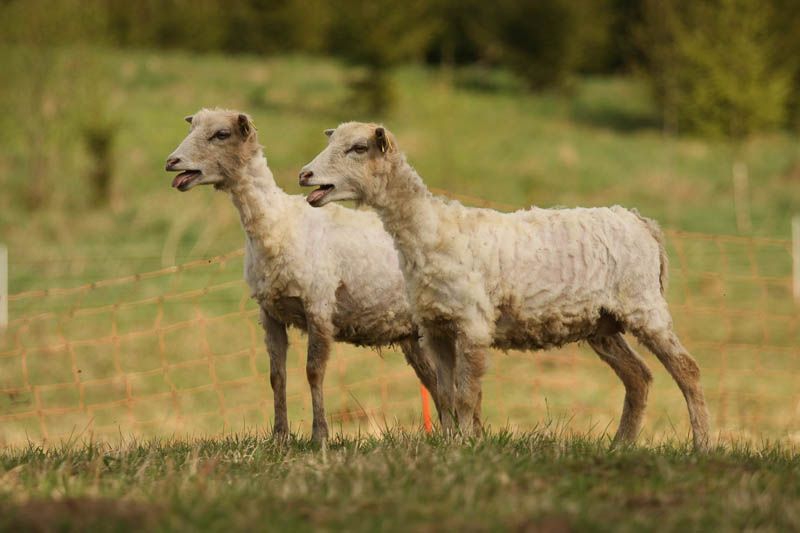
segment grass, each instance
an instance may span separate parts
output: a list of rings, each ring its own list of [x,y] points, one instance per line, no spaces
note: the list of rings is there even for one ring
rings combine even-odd
[[[716,429],[743,439],[774,438],[793,442],[800,438],[797,381],[800,370],[800,320],[790,286],[789,218],[800,204],[800,151],[795,134],[780,132],[754,137],[742,149],[750,171],[753,239],[683,235],[677,230],[736,236],[731,179],[732,148],[721,141],[664,136],[645,86],[635,78],[585,78],[568,94],[529,94],[507,71],[459,69],[451,77],[435,69],[404,65],[394,72],[398,105],[385,120],[429,185],[494,203],[502,207],[624,204],[658,219],[668,230],[672,281],[669,296],[680,336],[700,362]],[[182,195],[171,189],[162,162],[187,132],[182,117],[203,106],[234,107],[252,113],[278,183],[295,193],[297,170],[325,144],[322,130],[348,118],[367,119],[344,104],[347,67],[329,59],[294,56],[262,58],[86,48],[37,50],[4,46],[0,51],[0,66],[9,75],[0,89],[0,186],[0,235],[10,251],[10,292],[72,287],[227,253],[242,246],[241,228],[229,199],[204,188]],[[262,335],[241,277],[240,256],[193,269],[65,294],[56,292],[11,301],[11,325],[0,338],[0,443],[51,440],[85,430],[108,439],[122,431],[145,437],[185,432],[208,436],[245,427],[269,427],[272,407]],[[596,434],[615,426],[622,403],[622,388],[614,375],[586,349],[574,347],[542,354],[494,354],[486,382],[485,416],[493,424],[527,429],[549,416],[569,417],[574,430]],[[361,426],[374,433],[381,417],[410,427],[419,422],[419,392],[414,378],[397,351],[374,352],[337,345],[325,385],[331,422],[349,433]],[[655,377],[645,431],[650,437],[682,438],[688,433],[683,399],[671,379],[651,357]],[[110,207],[93,207],[88,180],[93,168],[84,137],[87,128],[97,123],[116,125],[112,162],[115,196]],[[310,411],[304,372],[305,340],[294,334],[288,375],[290,418],[300,433],[308,430]],[[36,175],[43,179],[51,201],[45,208],[30,211],[23,198]]]
[[[438,531],[442,530],[595,531],[742,531],[782,531],[800,528],[800,459],[794,450],[768,444],[720,447],[706,454],[693,454],[685,444],[672,442],[653,447],[611,449],[606,439],[567,434],[555,427],[523,433],[497,432],[479,439],[452,440],[401,430],[388,430],[376,437],[335,437],[325,450],[315,450],[303,439],[281,444],[259,434],[232,435],[213,439],[128,441],[118,446],[75,442],[49,448],[33,446],[0,451],[0,528],[51,530],[197,530],[204,531],[259,530]]]

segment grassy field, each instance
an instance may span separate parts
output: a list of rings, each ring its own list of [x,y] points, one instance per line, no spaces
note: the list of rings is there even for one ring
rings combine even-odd
[[[215,531],[254,530],[440,531],[445,530],[477,531],[496,530],[561,532],[578,531],[784,531],[800,529],[800,459],[794,450],[769,445],[722,448],[697,456],[678,443],[610,451],[607,441],[571,435],[554,427],[522,434],[496,433],[477,440],[453,441],[395,430],[376,437],[336,438],[326,450],[314,450],[303,440],[282,444],[251,434],[213,439],[130,441],[118,447],[75,443],[49,449],[31,447],[0,451],[0,528],[7,530],[68,531],[184,530]]]
[[[110,284],[89,285],[72,292],[35,293],[40,289],[72,287],[161,269],[234,251],[243,243],[238,218],[227,197],[203,188],[182,195],[168,187],[172,177],[163,171],[163,161],[187,132],[182,117],[204,106],[234,107],[252,113],[278,183],[295,193],[297,170],[324,146],[322,130],[346,119],[365,119],[346,101],[347,68],[331,60],[295,56],[264,58],[80,49],[52,52],[3,47],[0,65],[10,75],[0,91],[0,240],[9,247],[11,294],[31,292],[10,301],[11,325],[0,337],[0,442],[53,441],[72,435],[215,435],[224,429],[267,428],[272,417],[262,336],[241,277],[241,256]],[[749,168],[752,235],[737,235],[731,175],[734,149],[720,141],[664,136],[645,86],[631,78],[586,78],[568,94],[529,94],[507,72],[468,69],[451,72],[408,66],[395,71],[397,103],[385,122],[397,135],[401,146],[430,186],[467,196],[466,203],[494,202],[498,208],[624,204],[659,220],[668,231],[673,280],[669,294],[678,332],[701,363],[716,430],[738,439],[800,439],[800,320],[790,287],[789,218],[800,207],[800,147],[794,134],[778,133],[756,137],[741,148]],[[485,416],[496,427],[530,428],[550,416],[569,419],[571,429],[597,435],[613,430],[622,404],[623,389],[611,371],[586,349],[574,347],[538,355],[494,354],[486,383]],[[397,351],[374,352],[338,345],[325,384],[333,427],[376,434],[383,422],[419,426],[419,388]],[[644,438],[684,438],[688,430],[681,394],[653,357],[654,379]],[[92,207],[88,177],[93,166],[83,133],[97,121],[113,125],[114,198],[110,207]],[[305,340],[294,334],[289,373],[290,420],[301,434],[309,428],[309,399],[303,371]],[[30,211],[24,200],[36,176],[42,178],[51,199],[46,208]]]
[[[169,187],[170,177],[162,171],[165,158],[188,131],[182,117],[206,105],[243,109],[253,115],[271,165],[281,186],[297,193],[296,171],[325,145],[322,130],[347,119],[368,119],[346,104],[346,69],[333,61],[301,57],[255,58],[74,49],[46,55],[5,47],[2,56],[4,71],[15,74],[2,89],[0,175],[6,192],[0,200],[0,231],[17,261],[83,257],[126,258],[125,269],[160,264],[167,234],[175,238],[173,254],[178,257],[229,251],[240,239],[237,220],[225,197],[205,191],[180,196]],[[644,84],[627,78],[585,79],[569,94],[530,95],[504,71],[457,71],[451,77],[430,68],[402,67],[395,73],[397,104],[385,123],[397,134],[403,149],[430,185],[514,206],[599,205],[618,203],[636,206],[669,228],[720,234],[736,234],[731,176],[732,151],[725,143],[692,138],[664,138]],[[800,202],[797,137],[780,133],[756,137],[742,149],[750,168],[753,228],[756,235],[788,237],[788,220]],[[91,165],[81,132],[98,119],[114,124],[115,210],[90,209],[87,178]],[[53,199],[50,208],[29,215],[22,200],[33,174],[44,175]],[[41,272],[14,270],[11,281],[16,290],[42,286]],[[114,261],[84,266],[74,277],[105,277],[122,267]],[[49,68],[43,74],[29,66],[34,58]],[[50,264],[52,276],[65,274]]]

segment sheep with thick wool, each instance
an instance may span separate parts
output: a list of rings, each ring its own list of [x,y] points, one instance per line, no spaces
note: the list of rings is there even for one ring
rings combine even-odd
[[[307,376],[311,389],[313,413],[312,439],[319,442],[328,436],[322,389],[330,348],[334,341],[377,347],[398,344],[419,378],[437,403],[436,373],[432,359],[420,348],[417,330],[413,324],[397,255],[392,242],[374,213],[354,211],[338,206],[323,210],[312,209],[301,196],[288,195],[277,186],[258,142],[256,129],[247,115],[233,111],[204,109],[186,119],[191,125],[189,134],[167,160],[166,170],[179,172],[172,185],[182,192],[202,183],[227,192],[238,210],[246,237],[245,278],[259,306],[270,362],[270,380],[274,395],[274,433],[278,436],[287,436],[286,384],[287,326],[294,326],[308,333]]]
[[[355,200],[374,208],[398,249],[414,318],[436,359],[439,401],[445,426],[469,430],[490,346],[505,349],[543,349],[583,340],[616,372],[626,388],[624,406],[615,442],[632,442],[639,433],[652,376],[648,367],[626,341],[622,332],[629,331],[657,356],[677,382],[686,400],[696,448],[706,446],[709,432],[708,414],[699,379],[699,367],[676,337],[664,293],[668,266],[661,233],[656,223],[622,207],[583,209],[531,209],[508,213],[469,207],[433,196],[399,150],[394,135],[376,124],[346,123],[328,132],[328,146],[300,171],[300,185],[319,187],[307,196],[308,203],[318,207],[337,200]]]

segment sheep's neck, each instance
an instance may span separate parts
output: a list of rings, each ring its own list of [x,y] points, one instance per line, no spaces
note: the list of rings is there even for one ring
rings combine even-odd
[[[239,212],[242,226],[251,244],[256,250],[267,258],[275,257],[281,253],[281,244],[283,240],[280,236],[281,221],[284,217],[284,209],[288,202],[288,195],[278,188],[264,156],[257,156],[251,160],[236,178],[233,185],[227,188],[233,202]]]
[[[433,204],[438,202],[426,187],[417,173],[404,159],[403,160],[394,165],[390,174],[383,182],[388,184],[385,192],[371,204],[381,219],[387,232],[392,236],[399,251],[408,258],[418,252],[421,244],[425,243],[437,228],[437,211]]]

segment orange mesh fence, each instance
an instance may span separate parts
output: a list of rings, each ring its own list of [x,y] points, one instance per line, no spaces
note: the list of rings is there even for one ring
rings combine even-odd
[[[51,441],[71,436],[106,438],[133,435],[204,435],[244,429],[269,429],[273,416],[267,357],[257,311],[242,277],[243,250],[236,250],[226,255],[70,287],[32,290],[9,295],[9,325],[0,335],[0,443]],[[800,314],[791,294],[791,244],[788,240],[725,236],[667,231],[671,276],[669,300],[679,335],[700,364],[716,431],[739,438],[800,438]],[[484,383],[484,416],[490,425],[526,429],[556,419],[575,431],[612,432],[622,409],[623,389],[613,372],[587,349],[574,344],[559,350],[536,353],[494,353]],[[423,415],[418,382],[400,353],[391,348],[376,352],[337,343],[331,358],[325,384],[326,409],[333,430],[371,432],[386,426],[422,427]],[[656,375],[648,408],[645,436],[682,438],[688,434],[687,414],[680,392],[654,357],[637,347]],[[295,430],[308,433],[311,422],[310,396],[305,377],[305,338],[293,331],[288,361],[287,388],[290,423]],[[508,209],[513,207],[464,197],[466,203]]]

